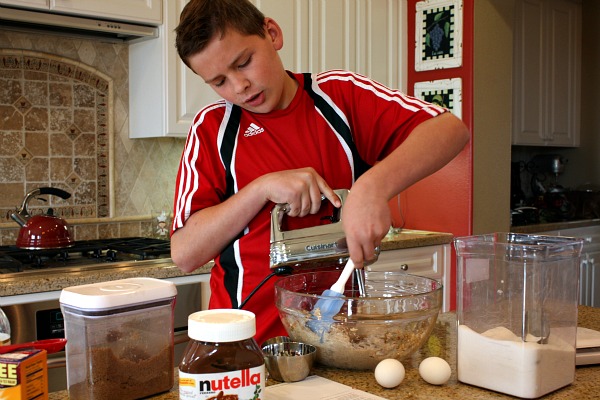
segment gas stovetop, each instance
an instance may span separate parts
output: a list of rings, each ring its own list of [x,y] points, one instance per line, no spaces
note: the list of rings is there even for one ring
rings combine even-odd
[[[95,240],[77,241],[71,246],[67,248],[36,250],[21,249],[13,245],[5,246],[0,246],[0,275],[31,271],[59,268],[68,268],[81,269],[87,266],[93,267],[104,264],[127,262],[133,264],[137,261],[165,258],[170,258],[170,244],[169,240],[139,237],[131,237],[129,238],[119,238]]]

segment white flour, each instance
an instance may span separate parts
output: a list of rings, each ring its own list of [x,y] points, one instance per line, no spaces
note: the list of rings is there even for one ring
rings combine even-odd
[[[553,340],[552,334],[548,344],[540,344],[533,342],[524,342],[505,327],[498,327],[479,334],[463,324],[458,326],[458,378],[461,382],[523,398],[536,398],[572,383],[575,375],[575,345],[570,345],[557,338]]]

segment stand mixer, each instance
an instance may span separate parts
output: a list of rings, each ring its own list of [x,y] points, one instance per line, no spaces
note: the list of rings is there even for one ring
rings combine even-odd
[[[545,189],[546,192],[555,193],[563,193],[565,190],[562,186],[558,184],[558,177],[564,173],[566,164],[568,163],[568,160],[560,155],[556,154],[535,155],[530,162],[533,171],[532,187],[536,193],[536,189],[541,189],[541,184],[546,178],[540,180],[539,173],[545,174],[549,173],[554,176],[554,182],[549,184]]]
[[[554,175],[554,189],[559,189],[557,188],[564,189],[558,183],[558,176],[564,172],[566,163],[568,162],[568,160],[559,155],[552,155],[551,160],[550,166],[550,170]]]
[[[541,185],[539,181],[534,182],[543,190],[537,193],[538,195],[536,206],[540,209],[540,222],[546,222],[567,221],[573,219],[575,208],[573,204],[570,200],[568,190],[558,183],[558,177],[564,173],[566,164],[568,160],[557,154],[549,154],[545,155],[536,155],[531,162],[535,167],[536,172],[533,176],[532,181],[532,187],[534,184],[533,180],[539,178],[542,173],[544,177],[551,175],[555,178],[545,186]]]

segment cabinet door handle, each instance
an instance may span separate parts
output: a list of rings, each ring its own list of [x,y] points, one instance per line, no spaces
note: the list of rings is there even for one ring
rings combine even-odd
[[[400,269],[403,271],[407,271],[409,267],[408,264],[401,264]]]

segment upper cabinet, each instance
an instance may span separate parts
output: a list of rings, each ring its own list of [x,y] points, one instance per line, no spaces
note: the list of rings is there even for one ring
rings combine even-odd
[[[251,0],[262,12],[278,22],[284,32],[284,46],[280,53],[284,66],[295,72],[318,72],[328,69],[341,68],[359,72],[391,87],[402,88],[405,73],[401,70],[405,43],[402,37],[405,10],[400,2],[381,0]],[[159,39],[132,44],[130,48],[130,138],[171,136],[182,137],[186,136],[195,115],[202,107],[218,99],[212,89],[180,61],[176,51],[174,30],[178,23],[180,13],[188,0],[170,0],[164,2],[163,9],[164,24],[160,29]]]
[[[581,0],[516,0],[516,15],[514,56],[513,127],[512,144],[519,145],[579,147],[580,123],[581,15]]]
[[[158,25],[162,23],[162,0],[129,0],[125,1],[119,0],[17,0],[0,0],[0,4],[11,5],[24,8],[29,8],[46,9],[52,11],[69,14],[91,17],[100,17],[114,20],[149,24],[150,25]]]
[[[50,0],[0,0],[0,4],[16,6],[24,8],[50,9]]]
[[[159,38],[131,44],[129,48],[129,136],[133,138],[161,137],[165,136],[186,137],[193,118],[202,106],[218,99],[217,95],[179,59],[175,46],[175,29],[178,24],[180,13],[189,0],[164,0],[163,9],[164,24],[159,28]]]

